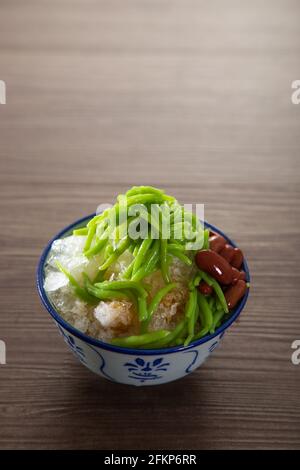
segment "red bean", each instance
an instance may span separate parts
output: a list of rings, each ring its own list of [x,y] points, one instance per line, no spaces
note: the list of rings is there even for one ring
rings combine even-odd
[[[238,248],[234,248],[234,255],[231,261],[231,265],[236,268],[238,269],[241,267],[243,260],[243,255],[242,251]]]
[[[216,252],[220,252],[224,247],[226,245],[226,241],[225,238],[218,234],[213,234],[209,239],[209,248],[214,251]]]
[[[233,275],[232,284],[236,284],[236,283],[240,278],[240,271],[233,267],[232,268],[232,273]]]
[[[222,284],[226,285],[231,284],[232,280],[232,268],[228,262],[221,256],[217,253],[211,250],[202,250],[197,253],[195,259],[197,265],[200,269],[209,274],[215,279]]]
[[[199,285],[197,287],[200,292],[204,295],[209,295],[213,292],[213,288],[204,281],[201,281]]]
[[[234,284],[239,280],[246,280],[246,275],[244,271],[240,271],[237,269],[233,267],[232,268],[233,278],[232,283]]]
[[[225,297],[229,309],[233,309],[241,298],[242,298],[246,291],[247,287],[245,281],[241,280],[238,280],[235,284],[230,287],[225,293]]]
[[[230,264],[235,254],[234,249],[231,245],[227,244],[226,244],[222,250],[220,251],[220,255],[226,259]]]

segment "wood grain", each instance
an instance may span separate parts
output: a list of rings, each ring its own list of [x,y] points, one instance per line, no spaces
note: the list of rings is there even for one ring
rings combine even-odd
[[[0,337],[7,343],[7,365],[0,367],[0,448],[48,448],[179,449],[296,448],[300,448],[300,367],[291,364],[291,342],[300,338],[300,254],[299,234],[300,106],[291,104],[291,82],[300,78],[300,4],[297,0],[255,1],[139,0],[84,0],[20,1],[0,0],[0,78],[7,84],[7,105],[0,105]],[[35,270],[41,250],[51,236],[68,223],[95,210],[98,204],[107,202],[130,185],[146,183],[161,186],[184,202],[205,203],[206,219],[221,228],[238,242],[247,255],[252,275],[251,297],[240,323],[232,327],[220,348],[203,367],[183,380],[157,388],[134,389],[99,380],[75,361],[64,345],[49,317],[40,305],[35,288]]]

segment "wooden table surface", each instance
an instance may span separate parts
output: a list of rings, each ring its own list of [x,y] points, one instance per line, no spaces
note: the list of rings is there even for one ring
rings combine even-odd
[[[7,104],[0,107],[0,337],[7,345],[7,365],[0,365],[0,448],[179,449],[300,448],[300,367],[291,363],[291,343],[300,337],[300,246],[299,241],[300,107],[291,103],[291,82],[300,78],[300,3],[296,0],[256,1],[142,0],[58,0],[44,1],[0,0],[0,77],[7,85]],[[110,383],[95,376],[79,364],[68,351],[49,316],[40,305],[35,286],[35,270],[41,251],[49,239],[65,225],[95,210],[100,203],[109,202],[132,184],[149,184],[164,188],[183,202],[205,203],[206,219],[221,228],[240,244],[248,259],[252,275],[251,296],[240,322],[231,328],[222,345],[203,366],[185,379],[159,387],[133,388]]]

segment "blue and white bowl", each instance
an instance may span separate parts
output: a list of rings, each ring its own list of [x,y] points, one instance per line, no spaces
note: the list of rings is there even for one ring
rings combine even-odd
[[[226,331],[239,316],[245,305],[248,297],[249,289],[238,305],[232,312],[231,317],[217,329],[214,334],[208,335],[192,343],[188,347],[181,346],[156,350],[130,349],[114,346],[88,336],[75,328],[64,320],[56,310],[48,298],[44,288],[44,267],[53,241],[71,234],[74,229],[84,225],[94,214],[77,221],[60,232],[48,243],[40,259],[37,271],[37,287],[42,303],[52,317],[67,344],[79,361],[92,371],[102,377],[118,383],[139,386],[164,384],[181,378],[198,368],[219,344]],[[237,245],[218,229],[211,224],[205,223],[206,227],[222,235],[233,247]],[[246,274],[246,281],[251,282],[247,264],[245,260],[242,267]]]

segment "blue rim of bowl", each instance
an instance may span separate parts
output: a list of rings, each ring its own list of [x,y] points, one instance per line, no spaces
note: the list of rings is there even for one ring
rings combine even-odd
[[[213,334],[207,335],[191,343],[187,346],[179,346],[170,348],[158,349],[140,349],[126,348],[112,345],[91,337],[83,333],[64,320],[58,312],[53,307],[44,289],[44,266],[53,242],[58,239],[70,234],[74,228],[81,226],[96,215],[91,214],[74,222],[62,230],[49,241],[40,258],[37,269],[36,280],[38,292],[43,305],[53,318],[59,324],[70,333],[87,343],[100,348],[113,352],[131,355],[149,355],[166,354],[186,351],[207,342],[225,332],[234,321],[238,318],[246,303],[249,293],[249,287],[237,307],[230,316]],[[232,240],[219,229],[211,224],[204,222],[206,228],[208,228],[224,237],[228,243],[235,247],[237,246]],[[246,274],[246,282],[250,282],[250,275],[247,263],[244,257],[244,259],[242,267]]]

